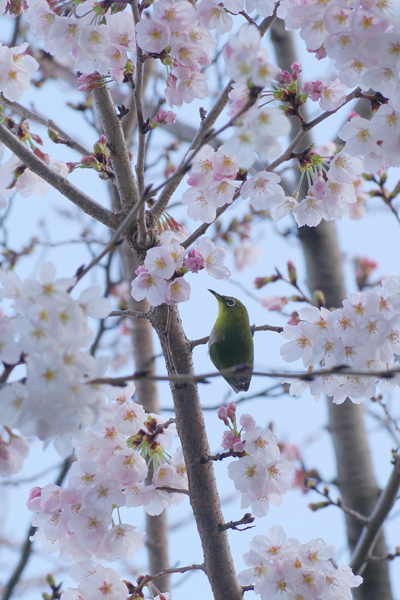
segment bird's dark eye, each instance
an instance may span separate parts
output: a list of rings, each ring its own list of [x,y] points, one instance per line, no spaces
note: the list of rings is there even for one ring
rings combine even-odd
[[[226,304],[228,307],[232,307],[236,305],[236,303],[234,299],[229,299],[226,302]]]

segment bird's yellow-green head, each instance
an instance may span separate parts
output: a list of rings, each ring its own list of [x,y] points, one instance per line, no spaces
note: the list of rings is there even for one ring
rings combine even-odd
[[[249,387],[252,373],[254,358],[253,340],[246,307],[238,299],[228,296],[223,296],[212,290],[208,290],[217,298],[219,308],[218,316],[210,335],[209,344],[209,352],[211,360],[218,370],[226,369],[236,366],[243,366],[243,372],[239,372],[224,377],[237,394],[240,390],[247,391]]]

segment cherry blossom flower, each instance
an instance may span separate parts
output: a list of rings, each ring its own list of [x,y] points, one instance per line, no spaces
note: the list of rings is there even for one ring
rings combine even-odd
[[[138,301],[146,298],[152,306],[157,306],[163,303],[167,287],[167,283],[165,279],[153,275],[147,271],[140,273],[132,282],[132,289],[131,293],[133,298]]]
[[[214,246],[213,241],[206,237],[203,237],[196,246],[196,250],[203,256],[204,262],[204,267],[208,273],[208,274],[217,279],[221,279],[225,280],[229,278],[231,273],[227,267],[222,266],[226,256],[226,252],[223,248]]]

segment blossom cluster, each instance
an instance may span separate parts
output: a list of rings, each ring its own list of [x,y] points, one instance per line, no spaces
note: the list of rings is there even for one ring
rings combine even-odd
[[[244,414],[239,418],[240,429],[238,429],[236,421],[236,406],[232,401],[227,407],[221,406],[218,410],[218,416],[230,428],[223,433],[222,448],[244,454],[228,465],[228,476],[232,479],[237,490],[241,492],[241,507],[246,508],[250,506],[255,517],[263,517],[267,515],[270,503],[278,507],[283,501],[282,495],[290,489],[290,476],[295,472],[291,462],[281,458],[276,436],[268,429],[257,426],[250,414]]]
[[[209,30],[207,19],[203,18],[203,14],[200,9],[196,10],[188,0],[159,0],[154,2],[152,15],[150,19],[143,18],[136,26],[137,42],[140,47],[147,52],[159,54],[166,51],[164,61],[169,68],[169,74],[166,82],[165,97],[169,105],[180,107],[185,103],[191,103],[195,98],[204,99],[209,93],[206,74],[201,73],[201,68],[211,65],[210,51],[214,49],[217,43]]]
[[[170,493],[161,489],[165,486],[187,490],[186,471],[180,448],[170,457],[167,453],[176,435],[176,428],[174,424],[163,427],[164,419],[158,415],[146,413],[142,406],[130,400],[135,388],[132,383],[123,388],[109,390],[108,395],[114,401],[103,407],[99,418],[95,425],[88,428],[74,440],[77,459],[70,468],[68,484],[65,488],[51,484],[32,489],[27,503],[28,508],[36,513],[31,522],[39,528],[33,539],[42,541],[42,550],[47,553],[59,551],[60,559],[66,562],[74,561],[88,572],[93,566],[87,561],[98,560],[114,561],[120,558],[130,559],[138,548],[143,546],[142,536],[133,525],[121,522],[121,512],[116,519],[116,508],[142,506],[150,515],[158,515],[167,507],[180,503],[186,497],[182,494]],[[152,483],[146,486],[143,482],[147,475],[150,462],[154,465]]]
[[[363,119],[357,115],[344,125],[338,134],[340,138],[346,141],[345,149],[347,153],[353,157],[363,157],[363,170],[369,173],[375,173],[383,169],[400,166],[400,110],[392,106],[390,102],[380,106],[373,116],[372,120]]]
[[[20,46],[9,48],[0,43],[0,92],[2,92],[5,98],[11,101],[17,101],[30,86],[30,76],[34,74],[39,67],[38,62],[31,56],[25,53],[28,47],[29,43],[24,43]]]
[[[321,3],[316,0],[282,0],[277,15],[284,19],[287,30],[300,29],[300,36],[305,42],[308,50],[316,52],[318,58],[329,57],[335,60],[335,66],[338,71],[340,80],[350,88],[358,86],[365,90],[373,89],[392,99],[395,107],[400,109],[400,92],[398,40],[399,30],[398,9],[397,3],[377,2],[360,2],[353,0],[343,3],[332,0]]]
[[[27,279],[22,282],[14,272],[0,271],[1,298],[12,299],[15,312],[14,317],[2,316],[0,326],[0,362],[10,366],[23,363],[26,370],[24,378],[14,382],[4,384],[0,390],[0,423],[10,428],[18,428],[24,436],[36,435],[47,443],[53,440],[56,448],[63,455],[67,455],[72,451],[71,439],[82,425],[89,425],[97,419],[98,412],[104,403],[104,393],[100,386],[90,386],[87,382],[97,378],[103,374],[108,364],[108,357],[95,358],[85,350],[91,343],[94,334],[87,322],[87,317],[104,318],[110,313],[110,301],[99,296],[101,289],[98,285],[84,290],[76,301],[67,290],[76,283],[76,278],[55,279],[55,267],[50,263],[42,263],[39,269],[39,280]]]
[[[298,225],[317,226],[322,219],[327,221],[335,219],[340,219],[348,214],[350,205],[357,202],[356,186],[362,172],[362,159],[350,156],[343,150],[331,158],[326,180],[320,170],[308,191],[306,197],[294,206],[291,211]]]
[[[334,546],[326,544],[321,538],[314,539],[304,544],[294,538],[287,538],[283,528],[275,525],[268,530],[267,535],[256,535],[249,544],[250,550],[243,555],[244,561],[249,568],[238,574],[238,579],[241,585],[249,585],[254,584],[254,591],[264,600],[273,600],[279,598],[310,600],[351,600],[352,596],[351,588],[359,586],[362,582],[362,576],[354,575],[349,566],[341,565],[335,568],[331,561],[335,554]]]
[[[205,269],[209,275],[217,279],[227,279],[230,275],[229,269],[222,264],[226,256],[226,252],[223,248],[214,246],[213,241],[204,236],[196,246],[194,250],[189,251],[188,255],[185,259],[185,249],[180,244],[182,234],[167,229],[161,235],[162,244],[148,250],[144,262],[136,271],[137,276],[132,282],[131,294],[134,299],[138,301],[146,298],[150,305],[157,306],[163,303],[172,304],[188,301],[190,296],[190,285],[183,275],[190,271],[196,273],[200,270]]]
[[[259,30],[253,25],[243,25],[235,36],[231,35],[228,42],[224,48],[224,58],[227,65],[227,71],[235,81],[229,96],[233,103],[228,115],[236,117],[233,136],[223,144],[228,154],[236,156],[241,168],[249,168],[255,160],[254,151],[258,154],[261,159],[270,160],[280,153],[281,149],[278,137],[286,135],[290,132],[291,124],[289,120],[280,109],[266,106],[259,107],[261,99],[258,95],[259,91],[281,75],[281,70],[271,63],[266,48],[261,47],[261,38]]]
[[[182,203],[188,205],[187,213],[189,218],[193,220],[199,220],[206,224],[214,221],[216,217],[216,209],[232,202],[235,192],[240,185],[236,179],[239,167],[236,157],[230,154],[222,144],[216,152],[210,145],[205,144],[193,158],[187,182],[190,187],[182,194]]]
[[[255,210],[269,210],[273,219],[277,222],[289,214],[293,216],[299,226],[317,226],[322,219],[327,220],[340,219],[348,214],[350,206],[358,202],[361,191],[357,189],[362,171],[362,159],[351,156],[343,150],[330,159],[330,165],[326,180],[320,170],[308,190],[306,197],[299,202],[296,194],[286,197],[283,188],[279,185],[280,177],[277,173],[262,171],[257,173],[243,184],[240,191],[242,198],[248,199]]]
[[[351,293],[343,303],[343,307],[333,311],[307,306],[298,311],[301,321],[295,326],[286,326],[281,334],[288,342],[281,347],[281,354],[286,363],[302,358],[304,367],[309,368],[321,361],[324,368],[346,367],[361,374],[334,374],[317,375],[312,381],[291,381],[290,394],[297,395],[308,388],[317,401],[322,393],[332,396],[334,403],[340,404],[348,397],[353,403],[360,403],[376,394],[375,385],[378,380],[381,389],[389,392],[400,384],[400,373],[386,378],[378,378],[373,372],[384,372],[392,368],[400,353],[400,276],[390,276],[384,280],[381,286],[376,286],[371,291]]]
[[[75,61],[75,67],[85,74],[92,74],[96,72],[101,75],[106,75],[110,72],[111,78],[118,83],[122,83],[129,53],[136,53],[135,30],[131,11],[113,13],[109,10],[104,9],[98,4],[84,2],[75,7],[73,16],[61,16],[44,0],[27,0],[24,13],[31,29],[38,39],[44,38],[44,49],[52,55],[67,57],[71,52]]]

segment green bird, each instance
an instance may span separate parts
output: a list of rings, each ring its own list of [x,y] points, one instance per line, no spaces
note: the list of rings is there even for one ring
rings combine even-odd
[[[253,337],[250,326],[248,313],[244,305],[235,298],[221,295],[210,289],[209,291],[215,296],[218,302],[219,310],[218,317],[211,332],[209,339],[209,352],[212,362],[219,371],[236,366],[246,366],[252,370],[248,372],[240,372],[230,375],[223,375],[224,379],[228,382],[236,393],[248,390],[251,381],[254,359]]]

